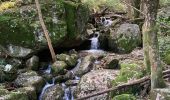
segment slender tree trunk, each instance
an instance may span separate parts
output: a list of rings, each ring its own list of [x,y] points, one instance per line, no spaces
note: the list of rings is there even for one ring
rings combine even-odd
[[[143,28],[143,40],[144,52],[145,66],[149,69],[151,66],[151,90],[155,88],[160,88],[165,87],[165,84],[163,80],[162,73],[162,67],[159,54],[158,42],[157,35],[156,20],[157,12],[159,1],[160,0],[145,0],[146,10],[145,22]]]
[[[44,32],[44,34],[46,38],[49,48],[52,58],[53,62],[57,61],[56,60],[55,53],[52,45],[51,40],[49,36],[48,31],[45,25],[42,15],[40,5],[38,0],[35,0],[36,5],[38,13],[39,20],[41,25]]]

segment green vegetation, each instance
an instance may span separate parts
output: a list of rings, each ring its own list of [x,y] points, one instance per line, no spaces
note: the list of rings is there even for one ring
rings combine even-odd
[[[130,94],[123,94],[115,96],[112,100],[136,100],[135,96],[134,96]]]
[[[100,10],[100,7],[105,6],[106,6],[112,9],[117,10],[125,10],[125,8],[123,4],[119,2],[121,1],[119,0],[82,0],[82,2],[88,5],[91,10],[96,11]]]

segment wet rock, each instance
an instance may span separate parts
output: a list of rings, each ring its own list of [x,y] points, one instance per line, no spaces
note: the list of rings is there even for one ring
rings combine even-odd
[[[53,63],[51,67],[51,71],[53,76],[57,76],[58,74],[62,74],[66,73],[66,70],[65,69],[69,66],[63,61],[57,61]]]
[[[57,55],[57,59],[61,61],[65,61],[68,66],[72,67],[76,65],[77,61],[78,58],[76,54],[71,54],[71,56],[64,54],[59,54],[61,55]]]
[[[45,74],[41,76],[48,82],[50,82],[52,80],[53,76],[50,74]]]
[[[82,59],[82,60],[79,66],[78,65],[76,69],[76,66],[73,70],[74,75],[78,76],[82,76],[84,74],[88,72],[92,69],[92,64],[94,60],[94,57],[90,55],[87,56],[83,58]]]
[[[39,93],[40,93],[41,90],[45,84],[45,80],[40,76],[38,76],[38,74],[34,71],[27,71],[29,72],[22,73],[19,75],[18,76],[16,80],[14,82],[15,85],[21,87],[33,86],[36,90],[38,94]]]
[[[70,86],[74,86],[78,84],[79,82],[79,80],[69,80],[65,82],[65,85]]]
[[[77,84],[77,88],[75,93],[76,97],[78,97],[79,98],[84,96],[85,95],[91,94],[96,92],[104,90],[109,88],[111,87],[110,83],[111,85],[112,80],[114,80],[117,75],[118,71],[113,70],[103,69],[104,70],[100,70],[92,71],[88,73],[83,76],[82,77],[78,85]],[[107,100],[108,94],[106,93],[104,94],[90,98],[91,99],[86,99],[89,100]]]
[[[170,89],[166,88],[162,88],[164,89],[154,89],[152,93],[151,94],[151,99],[154,100],[170,100]]]
[[[105,56],[107,53],[105,51],[101,50],[83,50],[79,53],[80,57],[84,57],[88,55],[90,55],[97,59],[98,58]]]
[[[26,65],[28,68],[29,69],[37,71],[39,68],[38,69],[39,65],[39,57],[35,56],[32,56],[31,58],[26,61]]]
[[[64,96],[64,92],[61,86],[59,85],[55,85],[53,86],[48,88],[45,92],[42,98],[42,100],[62,100],[63,96]]]
[[[109,48],[112,50],[114,50],[120,53],[128,53],[132,51],[134,49],[140,45],[141,41],[141,35],[139,27],[137,24],[122,24],[117,30],[117,32],[115,32],[111,33],[111,37],[110,35],[108,42],[109,42]]]
[[[18,92],[25,93],[29,99],[30,100],[37,100],[37,96],[35,88],[31,86],[27,87],[20,88],[14,91]]]

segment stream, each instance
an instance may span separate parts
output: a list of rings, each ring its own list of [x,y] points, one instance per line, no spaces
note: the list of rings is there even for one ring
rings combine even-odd
[[[64,91],[64,95],[63,100],[74,100],[74,98],[73,93],[75,89],[74,90],[74,86],[67,86],[64,82],[62,83],[61,84],[61,85]],[[98,41],[99,36],[99,32],[96,32],[94,33],[92,38],[90,38],[91,42],[90,50],[87,50],[87,52],[93,52],[93,53],[98,51],[98,49],[100,53],[101,50],[99,50],[99,39]],[[39,96],[39,100],[43,100],[42,98],[46,90],[51,87],[55,85],[55,80],[56,79],[52,78],[52,82],[51,83],[47,82],[46,83],[46,84],[43,88],[41,94]],[[74,78],[73,80],[78,80],[79,82],[80,78],[81,77],[76,76],[74,73],[79,67],[81,64],[81,59],[80,57],[77,61],[77,65],[71,70],[69,71],[73,74]],[[42,72],[46,74],[51,74],[51,64],[50,66],[49,64],[47,69]],[[98,63],[98,61],[94,62],[97,63]]]

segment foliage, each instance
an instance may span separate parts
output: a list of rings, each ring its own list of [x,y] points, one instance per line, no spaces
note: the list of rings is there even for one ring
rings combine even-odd
[[[135,96],[134,96],[130,94],[123,94],[115,96],[112,100],[136,100]]]
[[[158,17],[158,21],[167,25],[170,26],[170,16],[165,16],[161,15]],[[159,32],[162,34],[166,35],[170,35],[170,29],[162,25],[158,24],[159,26]]]
[[[119,74],[113,82],[113,84],[114,86],[120,84],[121,83],[125,83],[129,81],[129,80],[138,79],[144,76],[144,70],[138,65],[134,63],[129,64],[123,63],[119,66],[121,66],[121,69]]]
[[[169,53],[170,55],[170,38],[169,40],[170,36],[159,36],[158,39],[159,44],[159,48],[160,56],[162,60],[165,60],[165,58]]]
[[[4,2],[0,4],[0,12],[1,12],[10,8],[16,7],[15,6],[16,3],[15,2],[7,1],[8,2]]]
[[[97,10],[99,10],[101,6],[104,6],[109,7],[115,10],[125,10],[124,7],[124,6],[121,2],[120,4],[120,0],[82,0],[82,2],[88,5],[90,9]]]
[[[160,0],[160,5],[163,6],[170,5],[170,0]]]

